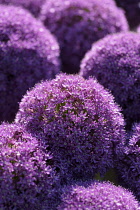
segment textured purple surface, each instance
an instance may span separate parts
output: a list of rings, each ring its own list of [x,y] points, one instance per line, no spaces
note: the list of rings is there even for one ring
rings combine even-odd
[[[0,121],[6,120],[5,121],[9,120],[10,121],[14,119],[15,114],[18,109],[18,102],[20,102],[21,97],[25,94],[26,90],[33,86],[37,82],[43,79],[53,79],[60,69],[59,52],[59,47],[55,39],[51,33],[43,26],[41,22],[37,21],[29,12],[23,9],[12,6],[2,6],[1,4],[0,9],[0,72]]]
[[[118,187],[108,182],[98,183],[94,183],[86,187],[84,186],[80,186],[76,185],[71,187],[71,188],[66,189],[65,193],[63,195],[62,199],[62,203],[58,206],[57,210],[94,210],[138,210],[140,209],[140,205],[131,192],[119,186]]]
[[[106,88],[110,90],[114,96],[117,103],[120,104],[123,109],[123,113],[127,122],[127,127],[130,128],[131,124],[136,121],[140,121],[140,111],[139,107],[140,101],[139,95],[140,93],[140,35],[136,33],[129,32],[125,33],[116,34],[112,35],[109,35],[103,39],[94,44],[89,52],[87,52],[84,58],[81,63],[80,75],[85,78],[89,78],[91,76],[95,76],[100,83]]]
[[[136,26],[140,23],[140,0],[116,0],[117,5],[125,10],[127,19],[128,19],[129,23],[132,28]]]
[[[40,12],[41,7],[45,1],[46,0],[0,0],[0,4],[12,5],[19,6],[20,6],[28,10],[36,17],[37,17]]]
[[[102,174],[106,173],[106,168],[113,167],[113,152],[115,145],[124,140],[124,121],[119,108],[114,102],[114,98],[99,84],[94,79],[86,80],[77,75],[68,75],[63,74],[57,75],[56,79],[38,84],[25,95],[21,101],[19,110],[16,116],[16,122],[18,122],[25,126],[27,130],[48,144],[50,149],[53,153],[59,170],[63,173],[66,179],[71,176],[75,179],[83,178],[93,176],[98,170]],[[68,171],[67,177],[66,177],[67,169]]]
[[[133,133],[131,137],[130,138],[129,144],[125,147],[121,147],[119,148],[117,153],[118,159],[116,163],[118,170],[120,174],[123,179],[124,183],[126,183],[130,189],[134,192],[140,202],[140,124],[135,124],[133,127]]]
[[[0,207],[2,210],[23,209],[32,209],[36,210],[47,209],[53,209],[56,193],[55,191],[58,183],[57,176],[49,163],[53,160],[51,153],[44,150],[44,146],[40,145],[38,141],[24,130],[23,128],[17,125],[13,124],[2,124],[0,127]]]
[[[123,31],[128,31],[128,25],[126,19],[122,10],[116,7],[113,1],[109,4],[109,1],[90,0],[86,1],[80,0],[57,0],[59,1],[53,0],[49,1],[47,0],[42,7],[41,13],[40,14],[40,18],[45,25],[45,26],[49,28],[52,33],[56,35],[57,38],[60,45],[61,51],[62,65],[63,63],[62,71],[69,73],[77,73],[79,70],[80,61],[83,57],[86,51],[90,49],[92,43],[98,40],[108,34]]]

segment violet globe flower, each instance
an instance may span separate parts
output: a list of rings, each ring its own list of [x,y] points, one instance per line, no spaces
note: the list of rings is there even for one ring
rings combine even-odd
[[[137,197],[140,202],[140,124],[135,124],[133,127],[133,133],[129,141],[129,144],[126,146],[119,146],[117,152],[117,158],[116,165],[118,169],[118,172],[121,176],[124,182],[133,192]]]
[[[63,195],[61,204],[57,207],[57,210],[94,210],[138,210],[140,209],[140,205],[131,192],[119,186],[116,186],[109,182],[105,182],[99,183],[101,182],[95,182],[88,186],[77,185],[70,187],[65,190]]]
[[[128,31],[128,25],[123,11],[115,6],[114,2],[110,0],[111,3],[109,5],[109,0],[105,1],[97,0],[90,0],[86,1],[80,0],[52,0],[50,1],[46,0],[42,7],[39,17],[46,27],[56,36],[58,41],[60,45],[61,52],[62,66],[62,71],[68,73],[79,73],[79,68],[80,62],[87,50],[91,48],[92,43],[102,38],[108,34],[123,31]]]
[[[11,121],[13,120],[18,109],[18,102],[20,102],[22,95],[24,95],[27,89],[33,86],[37,82],[41,81],[43,79],[50,79],[55,78],[55,75],[60,71],[59,48],[57,42],[51,33],[46,29],[44,27],[41,22],[36,20],[29,12],[21,8],[16,7],[12,6],[6,6],[0,5],[0,69],[0,121]]]
[[[44,145],[39,144],[36,138],[33,137],[22,128],[21,126],[13,124],[7,124],[3,123],[5,124],[0,125],[0,187],[0,205],[1,209],[5,210],[20,209],[32,209],[36,210],[49,209],[53,209],[54,202],[56,198],[56,188],[58,188],[58,176],[49,163],[53,160],[52,154],[44,149]]]
[[[125,10],[125,13],[129,23],[132,28],[138,26],[136,25],[140,24],[140,1],[138,0],[116,0],[117,5]]]
[[[12,5],[19,6],[20,6],[28,10],[36,17],[39,15],[41,7],[45,1],[46,0],[0,0],[0,4]]]
[[[99,170],[99,173],[104,174],[109,167],[113,167],[113,153],[115,146],[120,142],[124,141],[124,121],[119,108],[114,102],[113,96],[109,93],[94,79],[86,80],[77,75],[71,75],[61,74],[51,81],[46,81],[35,85],[23,98],[20,103],[20,107],[16,117],[15,121],[22,124],[30,132],[40,140],[47,143],[51,152],[53,153],[58,170],[61,171],[63,177],[67,179],[66,174],[73,179],[81,179],[84,177],[93,177]],[[65,162],[65,167],[63,166]]]
[[[139,110],[140,99],[139,97],[140,91],[140,36],[138,33],[129,32],[125,33],[120,33],[112,35],[109,35],[103,39],[99,41],[94,44],[89,52],[87,52],[84,58],[81,63],[80,75],[87,79],[91,76],[95,76],[100,84],[102,84],[105,88],[109,89],[114,96],[117,103],[122,107],[123,113],[127,123],[127,129],[131,129],[130,128],[133,122],[140,120],[140,108]]]

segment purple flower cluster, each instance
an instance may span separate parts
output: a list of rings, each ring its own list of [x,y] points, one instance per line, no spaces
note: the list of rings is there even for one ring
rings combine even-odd
[[[87,50],[89,50],[93,42],[94,42],[102,38],[108,34],[123,31],[128,31],[128,25],[126,19],[122,10],[116,7],[114,2],[110,0],[105,1],[97,0],[90,0],[86,1],[80,0],[52,0],[50,1],[46,0],[42,7],[39,17],[46,27],[49,28],[52,33],[55,34],[60,45],[61,52],[62,66],[62,71],[68,73],[78,73],[79,69],[80,62]]]
[[[0,4],[12,5],[19,6],[20,6],[28,10],[36,17],[39,15],[41,7],[45,1],[46,0],[0,0]]]
[[[117,158],[116,165],[118,169],[118,171],[121,176],[123,180],[131,190],[133,190],[134,193],[137,197],[139,201],[140,199],[140,124],[135,124],[133,127],[133,133],[131,137],[130,138],[129,143],[127,146],[119,147],[117,154]]]
[[[0,0],[0,210],[140,210],[140,85],[140,0],[14,0]]]
[[[62,197],[62,201],[60,205],[58,206],[57,210],[87,210],[116,210],[140,210],[140,205],[131,192],[119,186],[114,185],[109,182],[105,182],[99,183],[100,182],[95,182],[90,185],[85,187],[85,186],[76,185],[68,188],[66,188]]]
[[[126,33],[119,33],[108,36],[99,41],[94,44],[89,52],[87,52],[84,58],[81,63],[80,75],[85,78],[89,78],[91,76],[95,76],[100,83],[106,88],[109,89],[114,96],[116,101],[123,109],[123,113],[127,123],[127,128],[130,128],[132,123],[140,120],[140,111],[139,107],[140,101],[139,94],[140,96],[140,34],[132,32],[128,32]]]
[[[53,209],[53,205],[55,205],[56,189],[58,186],[58,176],[55,172],[50,164],[53,159],[52,155],[44,149],[44,145],[38,144],[40,143],[20,126],[15,124],[6,124],[4,123],[0,125],[0,207],[2,210],[23,209],[32,209],[36,210],[47,209]],[[50,201],[55,202],[50,204]]]
[[[127,19],[128,19],[129,23],[132,28],[137,26],[140,22],[140,1],[138,0],[116,0],[117,5],[125,10]]]
[[[45,28],[41,22],[36,20],[29,12],[21,8],[16,7],[12,6],[6,6],[0,5],[0,121],[12,121],[18,109],[18,103],[28,88],[32,87],[35,83],[44,79],[50,79],[55,78],[55,76],[60,70],[59,51],[59,47],[55,39],[51,33]]]
[[[113,153],[115,145],[116,145],[124,140],[124,121],[119,108],[114,102],[114,98],[94,79],[86,80],[80,76],[76,75],[59,74],[53,81],[46,81],[35,85],[35,87],[28,91],[21,101],[19,110],[16,116],[16,122],[20,123],[25,126],[27,130],[49,145],[50,150],[53,154],[59,171],[61,171],[66,179],[71,176],[75,179],[86,177],[93,177],[98,170],[102,174],[106,173],[106,169],[113,166]]]

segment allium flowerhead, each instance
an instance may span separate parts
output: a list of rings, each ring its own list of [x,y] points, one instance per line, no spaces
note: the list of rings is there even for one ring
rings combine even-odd
[[[107,167],[113,167],[113,150],[118,143],[124,140],[124,121],[119,108],[114,102],[112,95],[107,92],[95,79],[86,80],[81,77],[82,76],[61,74],[51,81],[46,81],[38,84],[25,95],[21,101],[19,110],[16,116],[16,122],[20,123],[25,126],[27,130],[48,144],[56,159],[58,170],[62,171],[63,167],[63,172],[68,168],[68,174],[77,179],[86,176],[93,176],[98,171],[104,174]],[[64,162],[66,166],[64,168],[62,162]]]
[[[37,17],[40,11],[41,7],[45,1],[46,0],[0,0],[0,4],[13,5],[17,6],[21,6],[26,9],[30,11],[35,17]]]
[[[116,186],[109,182],[105,182],[99,183],[100,182],[95,182],[88,186],[77,185],[67,188],[66,189],[62,197],[62,201],[60,205],[58,206],[57,210],[82,210],[80,209],[87,210],[116,210],[138,210],[140,209],[140,205],[131,192],[119,186]]]
[[[57,176],[49,163],[54,159],[51,154],[45,150],[43,145],[40,145],[38,141],[23,129],[21,126],[13,124],[2,124],[0,127],[0,189],[0,205],[1,209],[5,210],[18,209],[32,209],[36,210],[47,209],[54,209],[50,205],[50,201],[54,202],[55,194],[55,187],[57,187]]]
[[[61,52],[62,66],[62,71],[69,73],[77,73],[79,70],[80,61],[83,57],[86,51],[90,49],[92,43],[102,38],[108,34],[123,31],[128,31],[128,25],[125,17],[123,11],[115,6],[114,2],[110,0],[111,3],[109,5],[109,0],[105,1],[97,0],[90,0],[86,1],[80,0],[53,0],[49,1],[47,0],[42,7],[40,14],[40,18],[47,28],[49,28],[52,33],[55,34],[60,45]]]
[[[129,143],[128,145],[123,147],[119,147],[117,154],[117,160],[116,165],[118,169],[118,171],[121,176],[123,180],[127,185],[134,193],[137,197],[140,202],[140,124],[135,124],[133,127],[133,133],[131,137],[130,138]]]
[[[140,35],[136,33],[129,32],[125,33],[120,33],[112,35],[109,35],[103,39],[99,41],[94,44],[89,52],[87,52],[84,58],[81,63],[80,75],[85,78],[89,78],[91,76],[95,76],[100,83],[106,88],[110,90],[114,96],[116,101],[123,109],[123,113],[127,122],[127,127],[130,128],[131,124],[136,121],[140,121],[140,110],[139,108],[140,100],[139,96],[140,92]]]
[[[132,28],[137,26],[140,22],[140,1],[138,0],[116,0],[117,5],[125,10],[125,13],[129,23]]]
[[[51,33],[46,29],[44,27],[41,22],[37,21],[29,12],[21,8],[16,7],[12,6],[4,6],[0,5],[0,121],[12,121],[18,109],[18,103],[21,99],[22,95],[24,95],[27,89],[33,86],[37,82],[43,79],[53,79],[60,69],[59,52],[59,47],[55,39]]]

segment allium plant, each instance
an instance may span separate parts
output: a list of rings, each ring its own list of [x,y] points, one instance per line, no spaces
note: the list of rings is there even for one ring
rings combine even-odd
[[[138,0],[116,0],[117,5],[125,10],[125,13],[129,23],[132,28],[137,26],[140,22],[140,1]]]
[[[140,124],[135,124],[133,127],[133,133],[131,137],[130,136],[129,144],[126,146],[119,146],[117,150],[117,158],[116,165],[118,169],[118,172],[121,176],[123,180],[127,185],[134,193],[137,197],[140,202]]]
[[[64,179],[71,176],[71,177],[78,180],[84,177],[93,177],[98,170],[103,175],[109,167],[113,167],[113,152],[115,147],[119,142],[124,141],[124,121],[119,108],[114,102],[113,96],[108,92],[94,79],[86,80],[77,75],[71,75],[61,74],[51,81],[46,81],[35,85],[22,99],[18,113],[17,113],[15,121],[25,126],[27,130],[42,141],[46,142],[49,146],[50,151],[53,152],[57,168],[62,174],[62,180],[64,176]],[[67,172],[69,176],[66,177]]]
[[[39,144],[39,142],[22,128],[21,126],[13,124],[7,124],[3,123],[5,124],[0,125],[0,207],[2,210],[23,209],[30,209],[39,210],[44,209],[53,209],[53,205],[59,201],[55,200],[57,194],[56,189],[58,186],[58,177],[50,164],[53,159],[52,155],[44,149],[44,145]],[[52,201],[52,203],[49,202]]]
[[[109,89],[114,96],[117,103],[122,107],[124,116],[127,122],[127,128],[130,128],[132,123],[140,120],[140,108],[139,110],[140,99],[139,97],[140,91],[140,36],[138,33],[130,32],[125,33],[120,33],[112,35],[108,35],[108,36],[92,45],[91,51],[87,52],[84,58],[81,63],[80,75],[87,79],[91,76],[95,76],[97,79],[105,88]]]
[[[0,4],[12,5],[19,6],[20,6],[28,10],[36,17],[39,15],[41,7],[45,1],[46,0],[0,0]]]
[[[80,0],[52,0],[50,1],[46,0],[42,7],[39,17],[46,27],[49,28],[52,33],[56,36],[58,41],[60,45],[61,52],[62,66],[62,71],[68,73],[78,73],[79,71],[80,62],[84,55],[91,47],[92,43],[102,38],[108,34],[123,31],[128,31],[128,25],[123,11],[115,6],[114,2],[110,0],[105,1],[97,0],[90,0],[86,1]]]
[[[124,188],[120,187],[121,186],[116,186],[109,182],[101,182],[103,183],[97,182],[95,182],[88,186],[76,185],[69,187],[66,188],[63,195],[62,196],[62,200],[61,204],[57,207],[57,210],[87,210],[117,210],[138,210],[140,209],[140,205],[138,201],[137,201],[132,193]]]
[[[36,20],[29,12],[21,8],[16,7],[12,6],[6,6],[0,5],[0,121],[11,121],[13,120],[18,109],[18,103],[28,88],[32,87],[35,83],[40,81],[43,79],[50,79],[55,78],[55,75],[59,72],[60,68],[59,53],[59,48],[58,44],[52,34],[45,28],[41,22]]]

